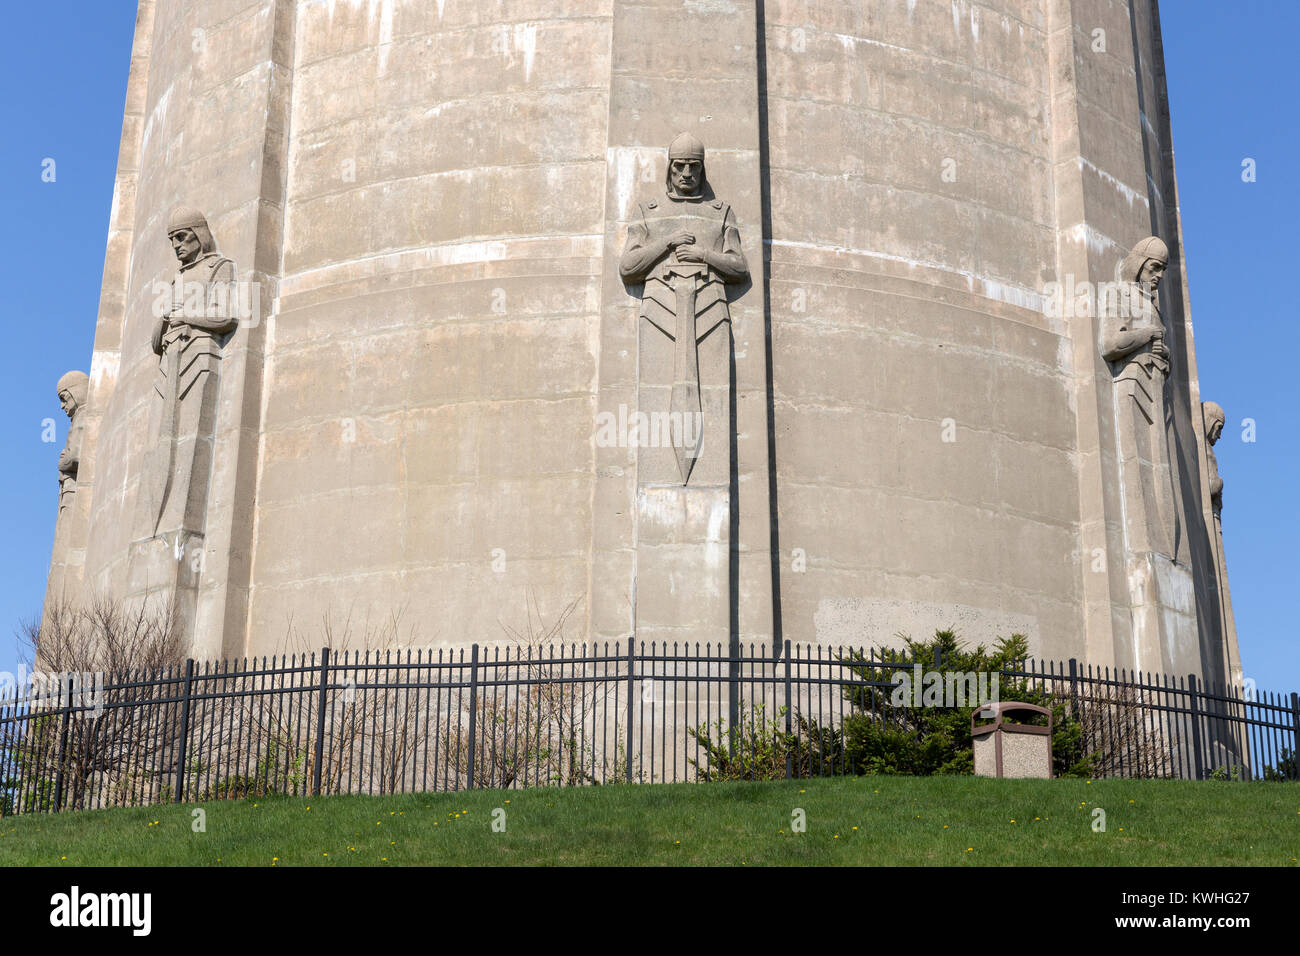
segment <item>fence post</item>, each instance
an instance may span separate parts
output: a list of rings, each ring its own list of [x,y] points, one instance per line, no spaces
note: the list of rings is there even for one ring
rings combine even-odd
[[[1300,693],[1292,692],[1291,698],[1293,725],[1292,765],[1294,769],[1294,779],[1300,782]]]
[[[634,662],[634,637],[629,636],[628,640],[627,661],[627,699],[625,767],[626,781],[631,784],[633,777],[633,759],[632,755],[633,741],[633,716],[634,680],[633,676]]]
[[[1187,681],[1193,740],[1195,780],[1205,779],[1201,742],[1200,711],[1197,702],[1197,680],[1194,674],[1189,674]]]
[[[478,675],[479,645],[475,642],[472,646],[471,661],[470,708],[468,739],[467,789],[474,789],[476,746],[477,705]]]
[[[185,764],[187,753],[187,743],[189,728],[191,700],[195,661],[191,658],[187,658],[184,691],[181,710],[181,720],[176,782],[174,802],[179,803],[183,801],[185,774]]]
[[[1077,699],[1078,693],[1078,668],[1077,659],[1072,657],[1068,662],[1069,687],[1068,708],[1068,712],[1071,717],[1077,717],[1078,713]]]
[[[791,779],[793,775],[793,755],[790,749],[790,741],[792,734],[791,672],[790,667],[791,644],[787,639],[784,643],[784,685],[786,706],[785,721],[786,740],[785,744],[786,756],[786,779]]]
[[[72,696],[71,689],[71,682],[74,676],[60,674],[59,679],[61,708],[62,712],[60,732],[60,740],[56,776],[53,812],[59,812],[61,808],[64,784],[64,773]],[[65,676],[68,682],[66,702],[64,699],[65,686]]]
[[[321,791],[322,769],[324,746],[326,700],[328,684],[329,647],[322,648],[319,684],[317,732],[316,736],[312,796],[319,796]]]

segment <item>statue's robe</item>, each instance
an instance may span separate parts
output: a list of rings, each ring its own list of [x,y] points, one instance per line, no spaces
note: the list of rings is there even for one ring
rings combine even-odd
[[[1165,389],[1170,367],[1167,359],[1155,354],[1151,341],[1130,350],[1124,339],[1134,333],[1164,326],[1156,303],[1136,283],[1124,287],[1114,316],[1108,316],[1103,346],[1104,357],[1111,363],[1116,397],[1118,443],[1126,501],[1126,523],[1130,550],[1137,552],[1155,552],[1177,561],[1187,544],[1182,539],[1176,511],[1176,474],[1173,463],[1171,410],[1166,402]]]
[[[1221,519],[1224,482],[1219,473],[1216,454],[1207,434],[1205,446],[1209,476],[1217,582],[1220,606],[1222,639],[1224,648],[1225,678],[1230,685],[1239,686],[1242,680],[1240,657],[1228,577]],[[1238,753],[1245,753],[1245,741],[1238,740]]]
[[[1216,519],[1220,516],[1222,508],[1222,494],[1224,483],[1219,474],[1216,456],[1212,446],[1207,439],[1206,450],[1209,475],[1209,487],[1211,494],[1212,508]]]
[[[58,462],[59,482],[59,495],[58,514],[60,518],[71,505],[77,486],[77,479],[84,428],[80,420],[81,407],[74,409],[69,425],[69,429],[64,449],[61,451]]]
[[[619,266],[625,282],[644,282],[639,315],[674,341],[674,378],[669,410],[674,416],[672,439],[682,481],[686,483],[702,442],[702,420],[697,346],[719,323],[730,319],[725,284],[743,280],[748,273],[736,221],[730,206],[721,200],[669,196],[641,203],[629,225],[627,244]],[[680,262],[676,248],[656,258],[658,243],[683,231],[693,234],[695,246],[723,254],[732,268],[723,271],[709,264]]]
[[[212,251],[180,269],[173,285],[173,308],[168,317],[160,321],[153,336],[153,349],[160,357],[155,383],[155,434],[146,481],[148,502],[145,512],[151,525],[146,536],[182,532],[201,535],[205,525],[207,490],[211,469],[222,345],[237,325],[234,263]],[[202,315],[192,315],[199,300],[203,304]]]

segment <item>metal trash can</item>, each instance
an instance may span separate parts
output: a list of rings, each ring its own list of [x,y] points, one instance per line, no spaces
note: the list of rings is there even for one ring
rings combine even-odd
[[[990,703],[974,711],[971,718],[971,733],[974,751],[974,775],[1003,778],[1052,778],[1052,715],[1050,709],[1034,704],[1012,701]],[[1031,715],[1046,716],[1047,725],[1007,722],[1003,717],[1010,714],[1027,718]],[[980,718],[993,719],[991,723],[976,725]]]

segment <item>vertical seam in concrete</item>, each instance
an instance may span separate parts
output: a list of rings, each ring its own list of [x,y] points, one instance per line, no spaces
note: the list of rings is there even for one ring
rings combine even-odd
[[[595,441],[596,431],[593,426],[591,451],[591,482],[589,496],[589,509],[590,531],[588,535],[587,584],[585,601],[587,622],[585,632],[588,639],[594,639],[593,628],[595,621],[595,589],[599,584],[596,568],[597,555],[596,544],[597,500],[600,481],[600,466],[598,450]],[[610,116],[613,100],[613,83],[614,11],[611,5],[608,21],[608,42],[607,51],[608,75],[605,89],[606,95],[605,166],[602,182],[601,234],[600,241],[603,250],[609,214],[609,150],[611,123]],[[602,337],[604,318],[603,283],[603,268],[596,272],[590,280],[595,282],[595,335],[590,339],[593,343],[595,364],[592,409],[593,425],[601,409],[601,392],[603,356]]]
[[[1146,126],[1149,119],[1146,108],[1143,86],[1144,82],[1136,18],[1136,0],[1130,0],[1128,7],[1139,113],[1139,132],[1142,143],[1149,215],[1152,235],[1159,235],[1159,221],[1156,197],[1154,197],[1152,187],[1153,183],[1152,166]]]
[[[758,100],[758,147],[761,223],[761,247],[760,265],[763,288],[763,320],[764,324],[767,427],[769,534],[773,656],[779,656],[783,647],[781,600],[778,488],[774,402],[774,371],[770,277],[770,258],[773,237],[770,183],[770,132],[768,112],[768,79],[767,74],[765,0],[756,0],[756,45]]]
[[[1060,221],[1061,169],[1068,162],[1073,173],[1068,187],[1077,194],[1081,223],[1086,224],[1085,196],[1077,159],[1084,154],[1078,117],[1077,76],[1074,61],[1072,0],[1061,0],[1048,6],[1049,83],[1047,91],[1054,146],[1052,156],[1053,193],[1055,197],[1056,269],[1058,283],[1074,268],[1066,268],[1063,230],[1072,227]],[[1101,586],[1097,586],[1089,564],[1088,538],[1084,531],[1086,509],[1090,503],[1086,493],[1088,486],[1086,449],[1095,449],[1098,479],[1104,486],[1106,469],[1101,420],[1084,436],[1081,431],[1088,419],[1076,408],[1076,458],[1079,470],[1078,478],[1080,546],[1080,594],[1083,611],[1083,644],[1087,660],[1115,660],[1117,639],[1113,619],[1115,603],[1111,583],[1111,569],[1107,566]],[[1100,414],[1102,400],[1093,389],[1080,392],[1081,372],[1080,363],[1086,361],[1086,378],[1093,379],[1097,349],[1096,332],[1090,319],[1076,317],[1070,327],[1074,387],[1077,395],[1092,402]],[[1059,87],[1064,83],[1074,86],[1070,98],[1074,131],[1071,150],[1060,143],[1061,126],[1066,119],[1057,113]],[[1104,491],[1097,502],[1103,553],[1110,553],[1107,509]],[[1105,611],[1103,634],[1093,633],[1094,610]],[[1087,242],[1075,258],[1082,261],[1086,276],[1088,261]],[[1081,336],[1077,327],[1080,322],[1088,323],[1087,336]],[[1097,653],[1099,643],[1109,652],[1103,656]],[[1123,536],[1125,525],[1121,514],[1120,532]],[[1113,397],[1104,404],[1113,410]],[[1079,353],[1081,348],[1087,348],[1087,358]],[[1063,33],[1059,43],[1053,39]],[[1064,23],[1058,22],[1063,13]]]
[[[607,247],[610,225],[609,188],[612,118],[615,96],[615,68],[614,57],[617,11],[617,4],[612,4],[609,11],[608,63],[604,178],[600,238],[602,253],[601,269],[596,273],[595,360],[594,412],[598,415],[602,409],[606,371],[604,357],[604,336],[607,317],[607,306],[604,300],[604,289],[610,251]],[[601,534],[601,518],[596,511],[602,477],[600,449],[595,443],[593,427],[592,453],[591,521],[586,599],[587,611],[587,635],[591,638],[596,622],[597,604],[610,598],[610,582],[598,569],[599,549],[596,540]],[[628,637],[635,636],[637,593],[636,559],[637,511],[636,484],[634,479],[632,495],[627,504],[630,527],[633,568],[628,587]],[[634,360],[633,396],[639,386],[639,363]],[[629,449],[635,470],[636,449]],[[640,322],[638,318],[637,331],[639,347]],[[607,553],[616,553],[617,549],[610,549]]]
[[[255,461],[253,472],[247,535],[249,551],[246,566],[246,579],[241,583],[244,593],[242,639],[244,654],[249,650],[253,617],[253,598],[258,535],[260,531],[260,510],[257,506],[258,492],[262,484],[265,455],[265,434],[262,424],[265,420],[269,401],[268,378],[273,366],[272,362],[275,322],[279,306],[279,278],[285,274],[285,241],[287,234],[289,184],[294,166],[290,160],[293,146],[293,83],[296,71],[296,46],[297,4],[290,0],[292,9],[286,13],[281,11],[286,0],[274,0],[273,10],[276,20],[272,28],[268,96],[273,96],[276,49],[281,38],[282,18],[287,21],[289,33],[285,70],[288,87],[285,93],[284,139],[285,145],[284,168],[279,197],[280,211],[279,249],[276,264],[276,295],[272,297],[264,331],[258,381],[259,394]],[[223,651],[228,638],[223,634]]]

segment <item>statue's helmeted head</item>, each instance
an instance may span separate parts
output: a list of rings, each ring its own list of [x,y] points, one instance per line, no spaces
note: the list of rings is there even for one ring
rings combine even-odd
[[[216,251],[215,243],[205,217],[200,211],[191,207],[179,206],[172,211],[168,221],[168,236],[178,260],[187,265],[195,261],[202,256]]]
[[[56,388],[61,407],[70,419],[79,407],[84,406],[87,400],[89,380],[85,372],[74,370],[66,373],[59,379]]]
[[[1202,405],[1205,433],[1208,442],[1212,445],[1216,443],[1221,434],[1226,422],[1226,415],[1222,407],[1213,401],[1203,401]]]
[[[703,143],[690,132],[681,132],[670,142],[668,150],[667,191],[671,198],[698,198],[704,196],[706,183],[705,170],[705,149]]]
[[[1169,259],[1169,252],[1167,246],[1159,237],[1149,236],[1139,241],[1125,258],[1120,266],[1120,277],[1122,281],[1133,283],[1148,283],[1154,293],[1161,280]]]

